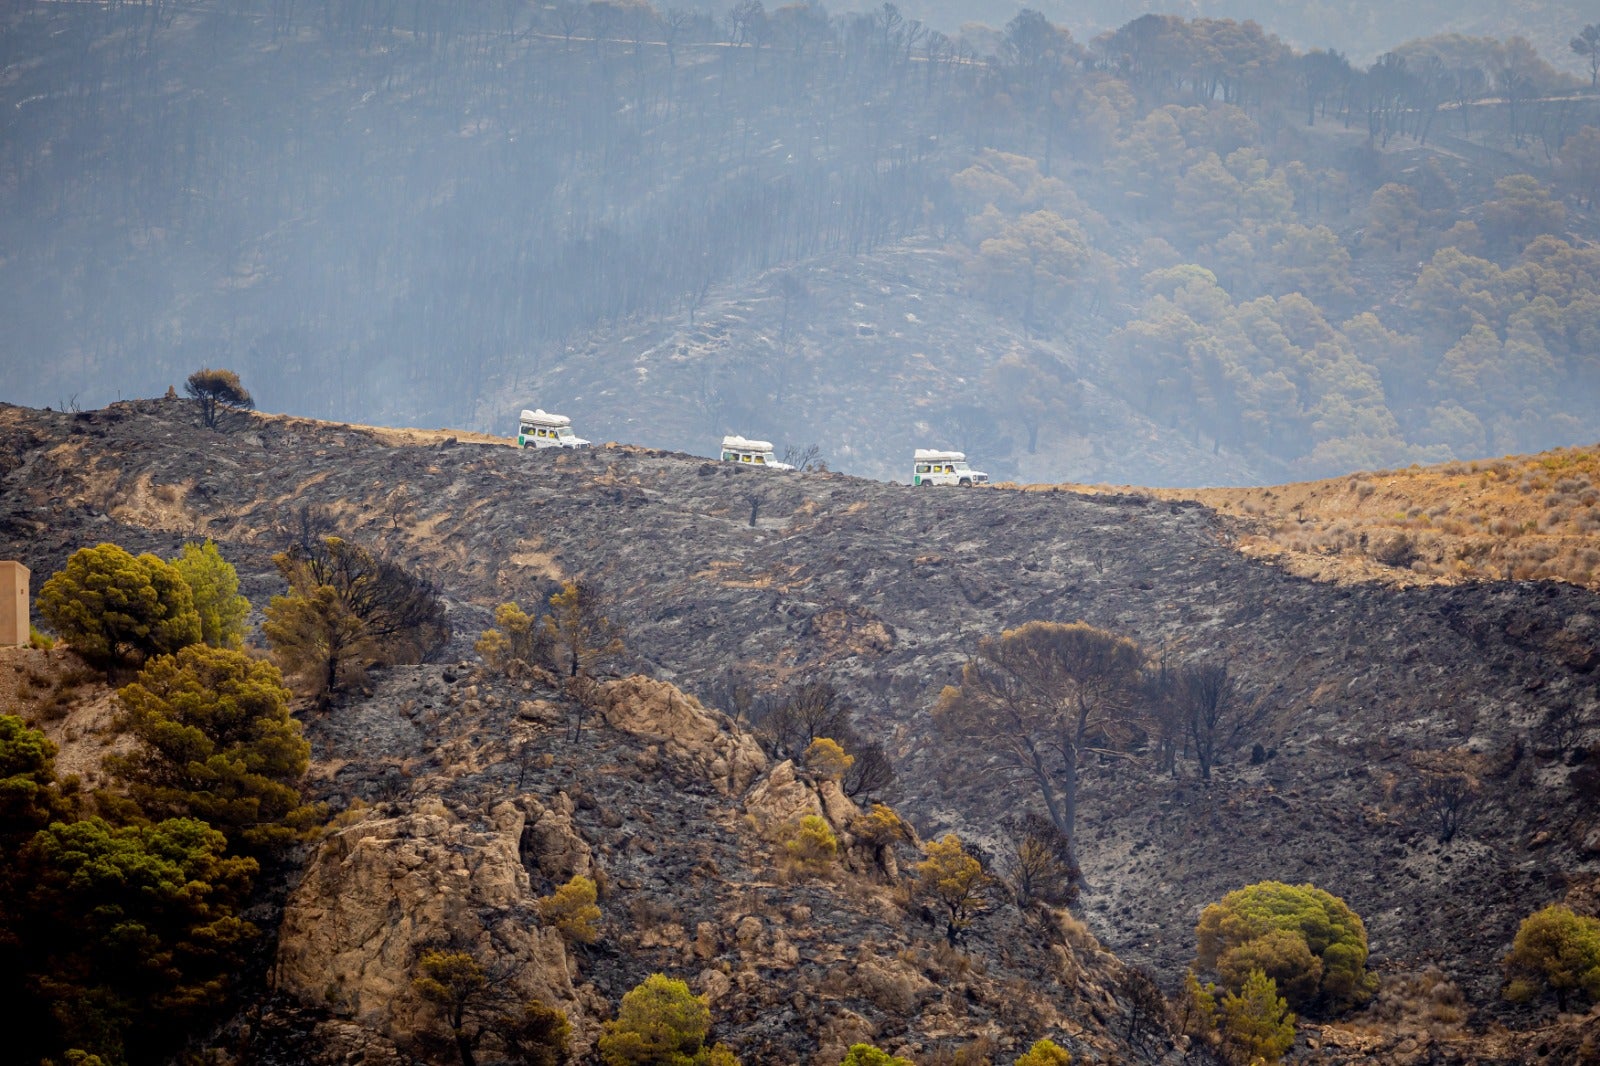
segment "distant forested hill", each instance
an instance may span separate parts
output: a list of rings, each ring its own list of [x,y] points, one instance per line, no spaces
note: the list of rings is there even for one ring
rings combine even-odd
[[[1451,34],[1404,42],[1371,64],[1286,44],[1273,25],[1147,15],[1084,42],[1035,11],[949,36],[886,4],[865,15],[745,0],[721,16],[639,2],[341,3],[235,0],[135,5],[18,4],[0,14],[0,317],[6,400],[68,406],[160,392],[204,364],[237,369],[265,408],[354,420],[460,425],[508,433],[517,407],[538,403],[576,417],[585,435],[703,452],[729,430],[820,447],[824,460],[862,474],[897,476],[913,444],[962,446],[997,477],[1237,484],[1600,439],[1599,94],[1524,41]]]
[[[1596,13],[1584,0],[1428,0],[1407,4],[1384,3],[1379,0],[1179,0],[1158,4],[1150,0],[1046,0],[1032,6],[1085,39],[1117,28],[1147,13],[1165,13],[1191,18],[1219,18],[1256,21],[1300,49],[1337,49],[1365,66],[1403,40],[1448,33],[1501,38],[1521,36],[1531,41],[1555,66],[1576,73],[1588,70],[1585,62],[1568,49],[1573,27],[1595,21]],[[915,0],[902,5],[908,16],[921,18],[942,29],[954,30],[972,20],[1001,26],[1025,5],[984,0]],[[870,8],[864,1],[851,6]]]

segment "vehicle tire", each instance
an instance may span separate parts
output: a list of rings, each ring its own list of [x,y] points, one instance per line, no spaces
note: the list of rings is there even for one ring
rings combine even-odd
[[[959,483],[960,487],[965,487],[969,488],[972,487],[973,483],[970,479],[961,479]]]
[[[935,484],[929,479],[925,479],[920,483],[920,487],[930,487]]]

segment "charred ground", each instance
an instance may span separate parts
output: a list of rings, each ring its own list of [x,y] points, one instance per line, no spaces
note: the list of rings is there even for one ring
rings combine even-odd
[[[1183,761],[1172,778],[1137,758],[1112,760],[1084,775],[1081,849],[1088,885],[1081,909],[1108,947],[1173,983],[1192,952],[1196,909],[1231,889],[1262,878],[1317,882],[1365,915],[1378,967],[1396,975],[1436,963],[1485,1007],[1498,989],[1498,959],[1523,915],[1593,880],[1600,830],[1579,783],[1600,707],[1595,670],[1600,604],[1592,592],[1564,584],[1521,582],[1414,588],[1314,583],[1237,554],[1229,521],[1198,505],[1137,496],[923,490],[844,477],[746,471],[692,456],[613,447],[559,454],[454,442],[400,445],[356,428],[249,417],[221,435],[203,429],[188,404],[152,400],[70,415],[0,407],[0,555],[24,561],[40,582],[80,546],[104,540],[171,553],[184,538],[211,536],[238,565],[253,603],[279,590],[268,558],[291,540],[304,507],[442,584],[462,656],[499,601],[540,602],[566,576],[599,580],[614,599],[637,665],[692,692],[708,692],[730,672],[778,683],[798,677],[829,677],[853,698],[861,730],[887,744],[901,773],[894,800],[925,833],[951,827],[992,842],[1000,816],[1031,797],[1020,787],[1000,787],[933,732],[927,708],[980,636],[1031,619],[1088,620],[1179,659],[1223,658],[1272,709],[1271,726],[1253,739],[1268,757],[1252,766],[1247,743],[1203,785]],[[1412,794],[1414,753],[1466,747],[1489,766],[1480,813],[1451,844],[1440,845]]]

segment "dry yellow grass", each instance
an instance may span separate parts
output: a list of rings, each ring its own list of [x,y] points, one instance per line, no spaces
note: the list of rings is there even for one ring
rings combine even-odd
[[[1059,486],[1079,492],[1138,492],[1169,500],[1195,500],[1239,521],[1238,548],[1247,555],[1266,557],[1300,575],[1334,581],[1383,581],[1400,584],[1441,583],[1482,580],[1543,579],[1600,588],[1600,446],[1558,449],[1543,453],[1358,474],[1326,480],[1257,488],[1217,489],[1141,489],[1107,486]],[[1024,486],[1021,491],[1038,491],[1049,486]]]
[[[255,418],[291,425],[314,427],[318,426],[359,431],[367,434],[384,443],[397,446],[414,445],[431,446],[450,439],[466,443],[491,444],[516,448],[516,436],[506,437],[474,432],[448,429],[429,430],[410,428],[397,428],[328,421],[298,416],[255,412]]]

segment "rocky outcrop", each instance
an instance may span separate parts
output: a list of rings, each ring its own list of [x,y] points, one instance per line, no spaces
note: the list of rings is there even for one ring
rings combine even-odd
[[[746,810],[765,831],[799,821],[806,816],[824,816],[824,810],[819,796],[810,783],[799,776],[792,761],[785,760],[774,767],[770,773],[751,789],[745,800]]]
[[[680,770],[707,780],[726,795],[741,795],[767,767],[767,759],[753,737],[733,729],[725,714],[705,709],[697,700],[668,683],[637,675],[607,683],[602,689],[603,715],[609,726],[659,744],[665,757]]]
[[[575,805],[567,793],[561,792],[547,805],[532,797],[526,797],[521,801],[526,817],[522,838],[523,852],[534,864],[539,872],[552,883],[564,883],[575,876],[593,876],[591,848],[577,831],[572,818]]]
[[[494,977],[499,988],[519,1001],[537,998],[565,1010],[577,1029],[585,1016],[563,941],[555,930],[539,928],[528,876],[519,854],[527,817],[514,803],[499,803],[482,825],[466,822],[438,801],[426,801],[410,812],[390,817],[372,816],[326,839],[286,907],[274,977],[278,990],[401,1042],[432,1024],[432,1010],[412,987],[417,959],[428,948],[470,951]]]

